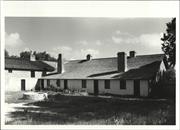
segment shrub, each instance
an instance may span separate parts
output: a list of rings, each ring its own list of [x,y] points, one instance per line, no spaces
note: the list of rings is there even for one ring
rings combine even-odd
[[[47,86],[46,90],[49,91],[61,92],[64,91],[60,88],[53,85],[48,85],[50,86]]]

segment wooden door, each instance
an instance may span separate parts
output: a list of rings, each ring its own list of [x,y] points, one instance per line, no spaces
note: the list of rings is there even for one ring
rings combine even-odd
[[[98,80],[94,80],[94,95],[98,95],[99,91],[98,86]]]
[[[41,79],[41,88],[43,91],[44,87],[44,79]]]
[[[139,97],[140,95],[140,80],[134,80],[134,95],[135,97]]]
[[[68,85],[67,80],[64,80],[64,89],[68,89]]]
[[[21,82],[21,91],[25,91],[25,79],[22,79]]]

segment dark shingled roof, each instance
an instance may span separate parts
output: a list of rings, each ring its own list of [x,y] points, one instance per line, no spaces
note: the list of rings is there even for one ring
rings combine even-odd
[[[160,66],[160,64],[163,59],[164,55],[162,54],[156,54],[152,55],[137,55],[136,57],[127,59],[127,69],[129,69],[125,72],[117,72],[117,57],[105,58],[93,59],[89,61],[83,60],[72,60],[64,64],[64,66],[65,72],[61,74],[56,74],[43,77],[45,79],[93,79],[120,79],[118,78],[125,79],[148,79],[154,76],[155,74],[158,70]]]
[[[27,70],[42,71],[54,71],[55,68],[49,65],[42,61],[32,61],[20,58],[7,58],[6,56],[5,61],[5,69],[21,70]]]
[[[46,73],[48,74],[55,73],[57,72],[57,61],[42,61],[45,63],[54,68],[54,70],[50,72]]]

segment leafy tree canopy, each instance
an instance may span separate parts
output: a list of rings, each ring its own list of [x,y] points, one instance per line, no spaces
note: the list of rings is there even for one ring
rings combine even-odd
[[[5,52],[5,57],[9,57],[9,53],[6,49]]]
[[[20,53],[20,57],[26,59],[30,59],[31,54],[32,55],[35,55],[36,60],[41,60],[52,61],[56,61],[56,58],[55,58],[51,56],[50,57],[50,53],[49,55],[46,51],[42,52],[38,52],[34,51],[35,52],[29,51],[24,51]]]
[[[163,34],[163,38],[160,39],[163,41],[162,45],[162,49],[166,56],[168,64],[168,67],[174,67],[176,63],[176,18],[174,18],[171,20],[172,21],[166,24],[167,28],[165,33]]]

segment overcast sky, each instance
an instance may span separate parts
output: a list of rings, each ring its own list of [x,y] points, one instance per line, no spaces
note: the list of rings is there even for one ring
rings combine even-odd
[[[80,59],[85,58],[86,54],[92,54],[93,58],[108,57],[116,56],[117,52],[124,51],[127,53],[132,50],[135,50],[139,55],[143,54],[147,54],[162,53],[161,48],[161,43],[160,39],[163,33],[166,29],[166,23],[171,21],[171,18],[107,18],[65,18],[61,17],[57,18],[48,17],[50,18],[31,17],[23,17],[19,18],[15,17],[7,17],[5,20],[5,29],[6,33],[5,42],[5,46],[10,54],[19,55],[19,52],[26,50],[39,51],[46,51],[52,55],[52,56],[57,57],[58,53],[62,53],[63,57],[67,59]]]

